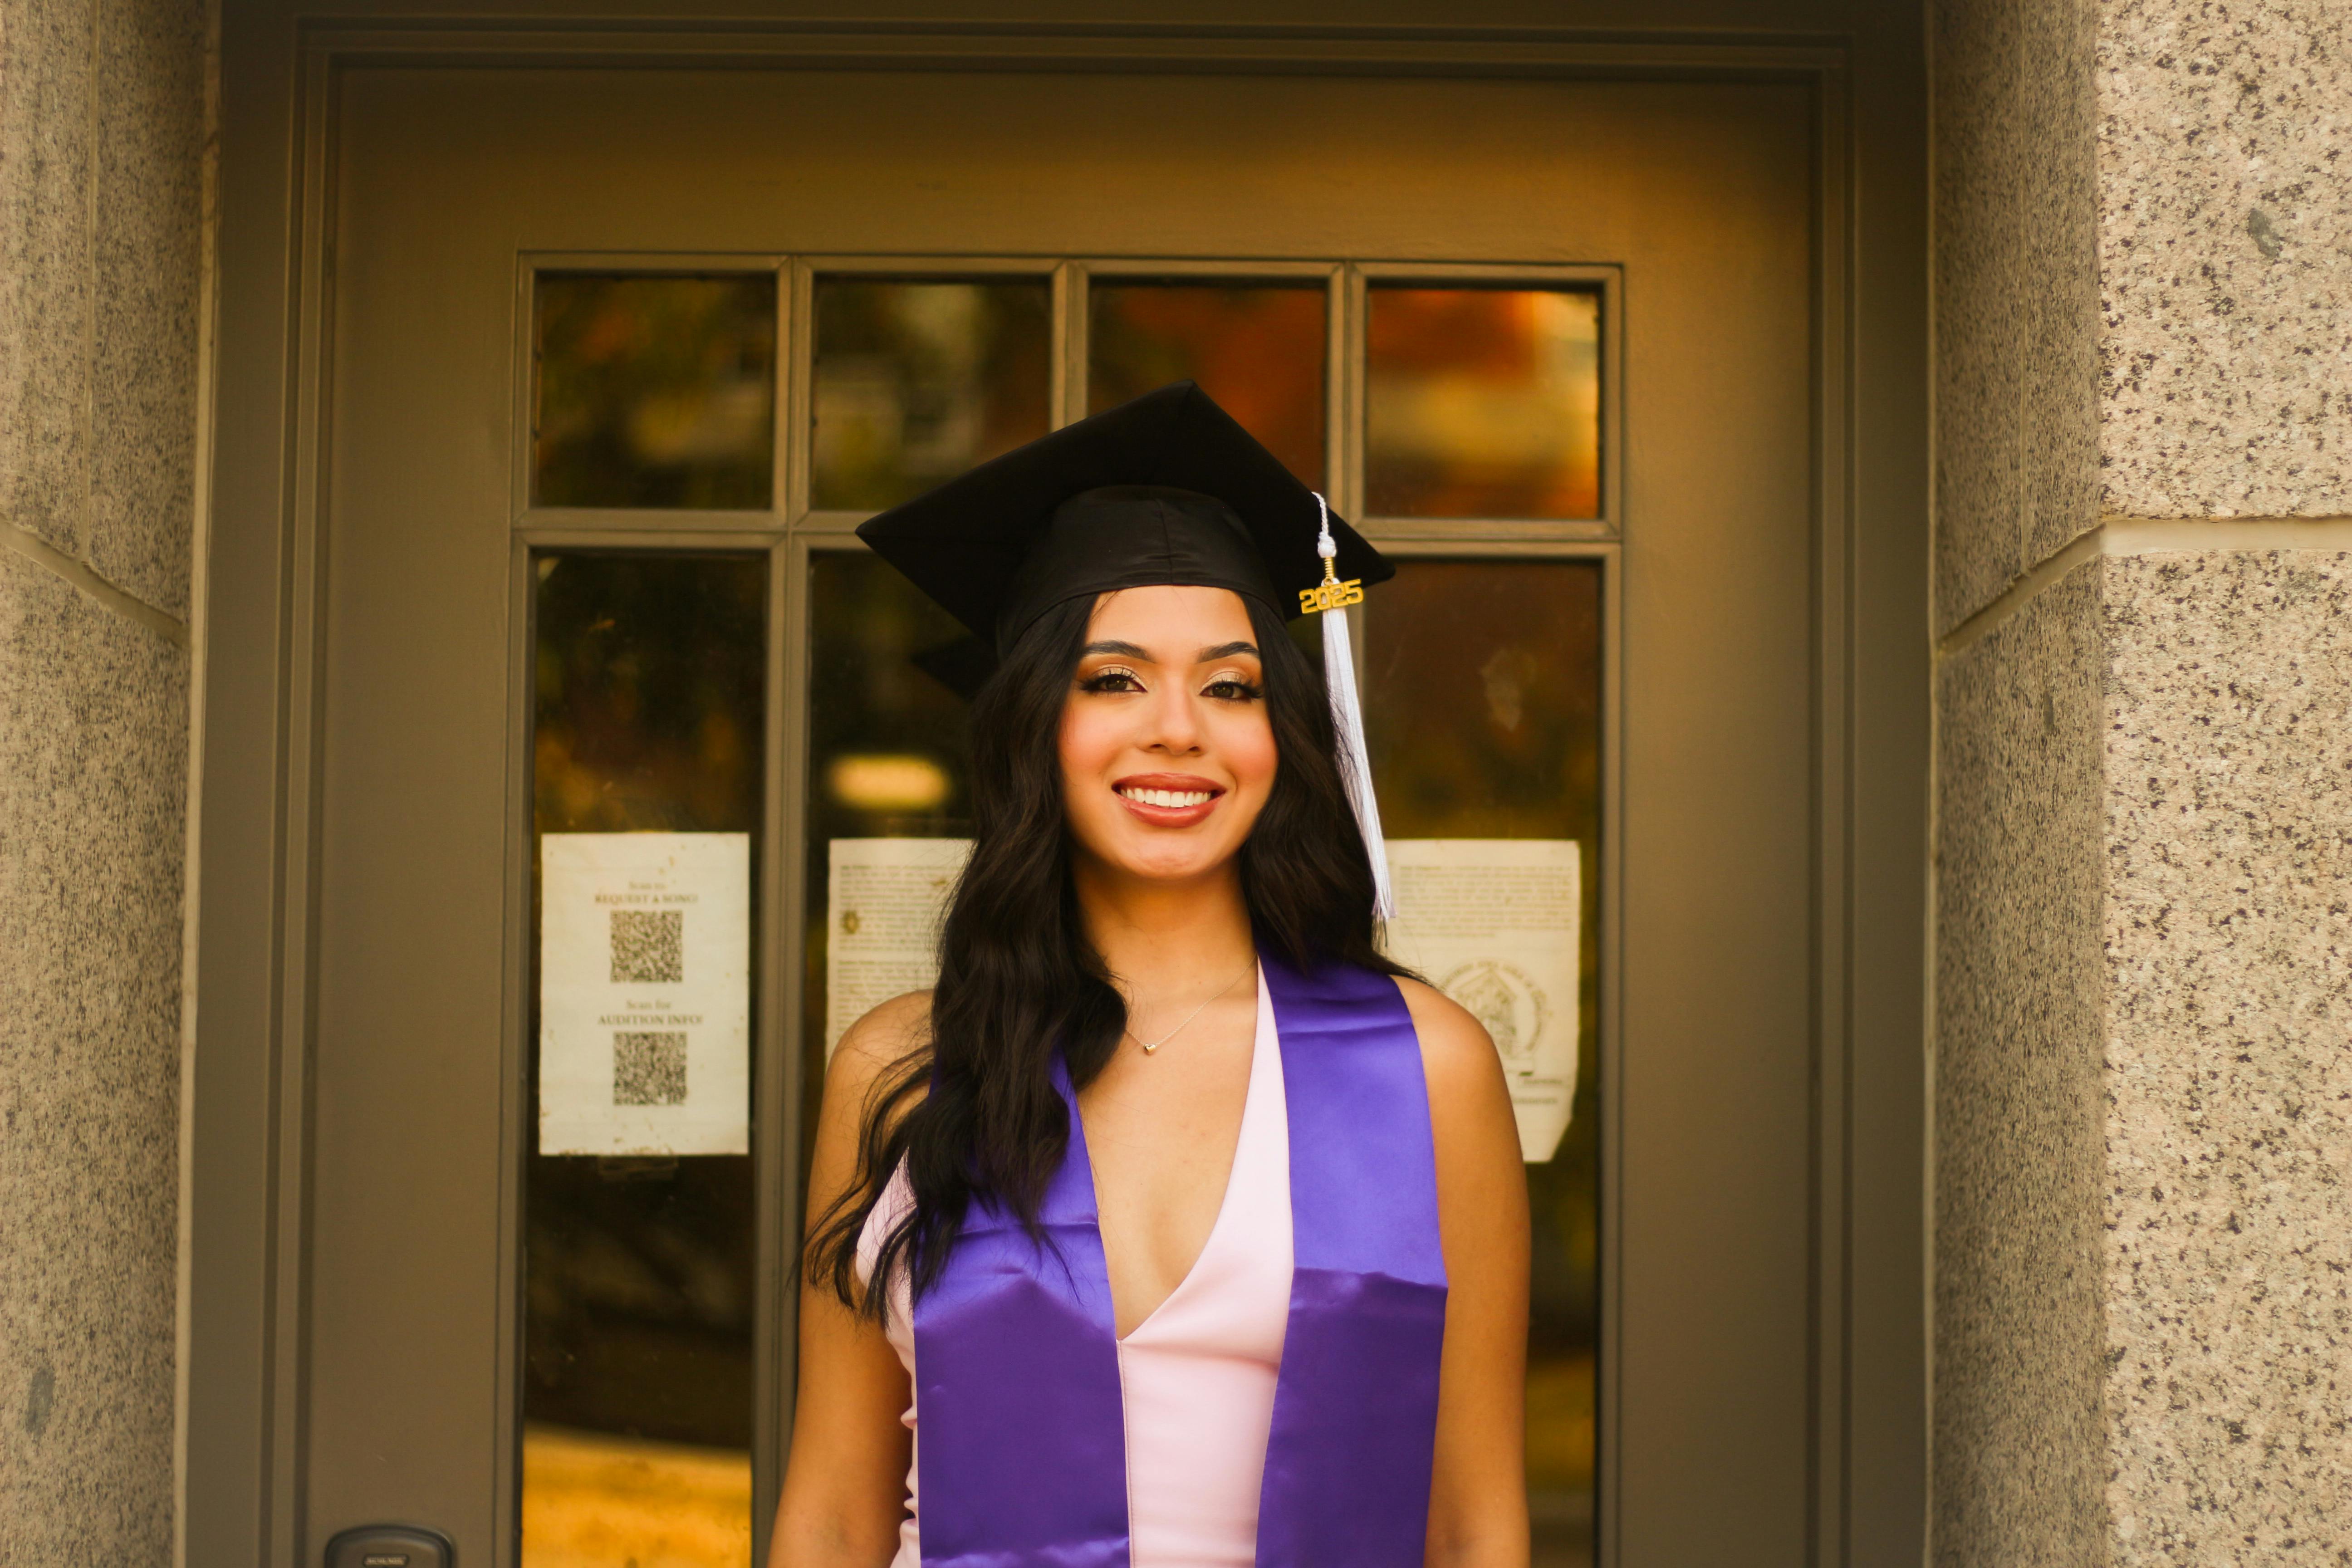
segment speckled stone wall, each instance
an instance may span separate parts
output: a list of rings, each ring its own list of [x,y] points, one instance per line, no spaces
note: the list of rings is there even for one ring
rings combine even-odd
[[[2093,0],[1938,0],[1932,9],[1937,405],[1935,632],[1941,637],[1986,606],[2028,569],[2097,524],[2096,421],[2091,390],[2098,370]]]
[[[0,1563],[53,1568],[170,1562],[173,1547],[173,1409],[183,877],[188,755],[187,699],[206,17],[201,0],[0,0]]]
[[[2117,1564],[2338,1563],[2352,1558],[2352,555],[2295,551],[2145,555],[2107,561],[2105,679],[2108,1150],[2105,1211],[2109,1491]]]
[[[184,652],[11,552],[0,558],[0,1563],[53,1565],[167,1562],[171,1544],[181,918],[187,665]]]
[[[2244,547],[2231,519],[2352,519],[2352,5],[2321,0],[1935,0],[1937,681],[1935,1552],[1939,1563],[2352,1563],[2352,1048],[2347,837],[2352,834],[2352,556]],[[2141,519],[2211,527],[2211,549],[2149,554]],[[2078,261],[2085,140],[2093,260],[2087,309]]]
[[[1943,661],[1938,671],[1935,1227],[1935,1562],[1951,1565],[2101,1563],[2105,1531],[2100,1245],[2101,967],[2095,935],[2102,904],[2099,571],[2095,558],[2077,567],[1990,633]]]
[[[2097,527],[2097,229],[2093,0],[1938,0],[1933,9],[1937,444],[1934,630],[1943,641],[1937,665],[1932,1550],[1937,1564],[2094,1564],[2105,1560],[2102,1330],[2098,1265],[2100,966],[2099,581],[2095,558],[2063,574],[2011,615],[2002,610],[2030,571]]]
[[[2108,514],[2145,518],[2352,515],[2352,7],[2338,0],[2101,0],[2097,41],[2103,507]]]
[[[2112,556],[2105,563],[2106,1439],[2113,1561],[2119,1564],[2352,1562],[2352,1143],[2347,836],[2352,819],[2352,556],[2235,548],[2224,520],[2352,515],[2352,15],[2341,0],[2101,0],[2098,36],[2102,510],[2113,525],[2145,518],[2210,522],[2212,550]]]

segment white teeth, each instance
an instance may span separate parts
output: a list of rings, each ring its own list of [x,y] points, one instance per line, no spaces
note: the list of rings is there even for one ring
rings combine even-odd
[[[1212,793],[1205,791],[1177,791],[1129,787],[1119,791],[1126,797],[1142,804],[1169,808],[1185,808],[1205,804],[1213,798]]]

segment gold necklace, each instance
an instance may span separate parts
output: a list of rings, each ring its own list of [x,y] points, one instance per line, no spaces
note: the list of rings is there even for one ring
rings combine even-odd
[[[1230,992],[1240,980],[1256,968],[1254,956],[1250,964],[1193,1010],[1182,1022],[1157,1041],[1144,1042],[1129,1028],[1123,1031],[1129,1038],[1135,1040],[1147,1057],[1171,1040],[1193,1021],[1213,1003]]]

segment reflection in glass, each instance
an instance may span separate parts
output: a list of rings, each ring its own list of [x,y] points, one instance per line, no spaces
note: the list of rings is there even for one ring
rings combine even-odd
[[[535,330],[534,504],[551,507],[761,509],[772,503],[776,288],[772,274],[711,277],[548,274],[538,279]]]
[[[1599,294],[1574,290],[1374,287],[1369,294],[1365,478],[1369,515],[1475,518],[1587,519],[1600,515]]]
[[[968,700],[915,663],[915,657],[955,644],[965,630],[895,569],[869,552],[815,552],[810,561],[809,769],[807,789],[807,911],[803,1047],[803,1149],[812,1147],[824,1070],[829,921],[828,846],[835,837],[962,837],[970,835],[966,784]]]
[[[526,1568],[625,1563],[750,1563],[756,1205],[751,1156],[627,1158],[532,1155],[525,1184],[523,1559]],[[762,557],[564,554],[536,559],[534,816],[537,832],[743,831],[759,836],[762,791],[767,566]],[[538,982],[533,974],[530,1037],[536,1041]],[[533,964],[539,952],[534,875]]]
[[[521,1520],[526,1568],[607,1568],[633,1563],[639,1568],[751,1568],[751,1470],[747,1453],[536,1425],[525,1429]]]
[[[816,281],[812,505],[820,510],[877,510],[907,500],[985,459],[1047,433],[1050,416],[1050,286],[1044,279],[958,283],[823,277]]]
[[[1320,490],[1325,485],[1326,291],[1321,285],[1232,285],[1221,283],[1097,280],[1090,287],[1088,412],[1100,412],[1176,380],[1192,379],[1275,453],[1301,481]]]
[[[1584,846],[1580,1075],[1571,1125],[1552,1161],[1526,1167],[1534,1221],[1527,1454],[1537,1568],[1581,1568],[1592,1561],[1595,1371],[1599,1332],[1597,1029],[1599,891],[1600,569],[1585,563],[1454,563],[1407,560],[1365,605],[1367,736],[1385,827],[1391,837],[1575,838]]]

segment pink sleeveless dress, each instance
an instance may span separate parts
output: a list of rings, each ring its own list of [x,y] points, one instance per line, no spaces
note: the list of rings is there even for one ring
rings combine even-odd
[[[1253,1060],[1232,1172],[1213,1231],[1191,1270],[1166,1300],[1118,1343],[1123,1396],[1132,1568],[1247,1568],[1254,1563],[1260,1490],[1291,1289],[1293,1268],[1286,1112],[1278,1042],[1271,1002],[1260,975]],[[870,1216],[861,1244],[863,1272],[869,1273],[880,1236],[911,1200],[902,1168]],[[917,1465],[908,1471],[907,1511],[892,1568],[920,1568]],[[915,1347],[904,1282],[893,1286],[887,1336],[912,1380]],[[918,1408],[910,1407],[901,1417],[920,1443]]]

